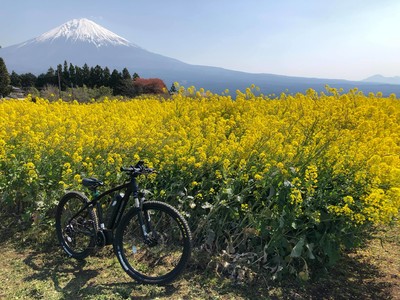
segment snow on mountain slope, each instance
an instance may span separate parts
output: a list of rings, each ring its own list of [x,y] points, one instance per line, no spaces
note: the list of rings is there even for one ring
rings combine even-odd
[[[82,41],[93,44],[97,47],[108,46],[112,45],[115,46],[129,46],[138,47],[138,46],[103,27],[87,19],[84,18],[80,19],[74,19],[59,26],[43,34],[38,37],[24,43],[17,45],[20,47],[26,46],[27,44],[44,42],[53,42],[60,39],[68,40],[72,42]]]

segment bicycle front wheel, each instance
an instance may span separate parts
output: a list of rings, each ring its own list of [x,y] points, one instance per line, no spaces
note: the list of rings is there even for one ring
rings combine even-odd
[[[176,209],[169,205],[161,202],[154,201],[144,202],[141,212],[138,208],[133,208],[125,215],[117,229],[114,244],[114,248],[119,261],[121,265],[128,275],[139,282],[149,284],[166,284],[174,280],[184,269],[190,257],[192,239],[190,230],[186,221],[183,217]],[[142,214],[144,221],[144,225],[147,236],[143,237],[143,231],[140,226],[139,219],[139,214]]]
[[[64,251],[71,257],[78,259],[84,259],[93,251],[96,241],[96,231],[98,227],[98,221],[96,213],[92,207],[87,207],[83,209],[89,201],[86,196],[78,192],[69,192],[63,196],[58,205],[56,215],[56,229],[57,237]]]

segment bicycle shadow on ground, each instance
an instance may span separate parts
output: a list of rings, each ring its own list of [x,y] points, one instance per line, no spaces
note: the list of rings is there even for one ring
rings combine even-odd
[[[53,282],[55,290],[63,294],[66,299],[72,299],[74,296],[76,300],[81,288],[91,279],[95,277],[99,274],[99,271],[92,268],[88,268],[86,261],[79,261],[70,259],[68,260],[63,257],[58,253],[31,252],[23,261],[32,270],[31,274],[25,277],[24,280],[27,281],[41,280],[42,281]],[[66,282],[64,286],[61,283]]]
[[[153,299],[156,297],[166,297],[174,295],[178,289],[173,284],[164,286],[148,286],[137,283],[128,277],[120,266],[109,262],[103,263],[102,258],[95,255],[87,260],[80,261],[67,257],[61,250],[53,249],[54,251],[45,252],[41,251],[31,251],[22,262],[32,270],[31,274],[26,276],[23,280],[28,282],[37,280],[50,282],[54,285],[54,289],[62,295],[62,299],[71,299],[90,298],[101,295],[113,295],[118,294],[124,299],[128,298],[137,299]],[[130,295],[134,292],[135,296]],[[110,261],[109,255],[107,260]]]

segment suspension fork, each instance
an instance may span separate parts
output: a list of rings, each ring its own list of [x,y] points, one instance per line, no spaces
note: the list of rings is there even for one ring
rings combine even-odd
[[[140,193],[139,192],[135,176],[132,179],[132,192],[134,201],[134,205],[138,210],[139,211],[138,216],[140,231],[145,244],[149,244],[150,242],[149,232],[151,232],[150,220],[150,216],[149,216],[147,211],[143,211],[143,203],[145,200],[144,194]]]

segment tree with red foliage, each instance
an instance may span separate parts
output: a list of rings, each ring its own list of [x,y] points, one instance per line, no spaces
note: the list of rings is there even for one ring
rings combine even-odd
[[[134,79],[133,81],[133,85],[134,89],[138,95],[143,94],[163,94],[167,92],[167,89],[165,84],[161,79],[157,78],[150,78],[146,79],[137,77],[139,78]]]

